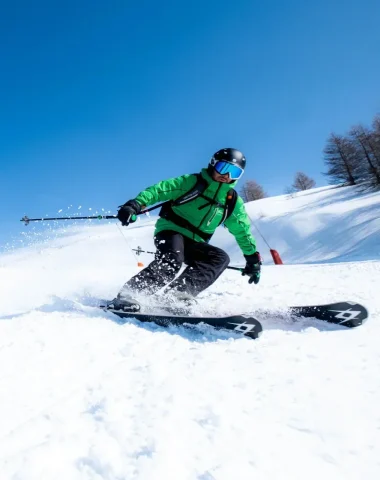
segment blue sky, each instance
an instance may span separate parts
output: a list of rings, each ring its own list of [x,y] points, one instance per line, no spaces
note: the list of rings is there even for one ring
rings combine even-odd
[[[321,0],[313,3],[297,0],[263,2],[252,0],[102,1],[93,0],[59,1],[21,1],[4,4],[0,15],[0,104],[0,245],[25,229],[18,220],[25,214],[36,216],[63,214],[82,206],[81,213],[103,208],[116,212],[118,205],[133,197],[142,189],[162,179],[197,171],[207,164],[213,152],[227,146],[242,149],[249,163],[244,179],[255,178],[273,195],[282,193],[298,169],[314,177],[319,185],[324,185],[322,150],[330,131],[343,133],[356,122],[368,123],[380,109],[379,79],[380,75],[380,1]]]

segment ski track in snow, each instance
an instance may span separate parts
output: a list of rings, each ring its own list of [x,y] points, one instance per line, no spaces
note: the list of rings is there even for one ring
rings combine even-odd
[[[153,479],[240,480],[314,479],[355,480],[380,478],[380,296],[380,254],[371,261],[275,266],[266,261],[260,285],[249,286],[245,277],[229,270],[206,292],[199,296],[199,310],[223,314],[248,312],[260,308],[264,332],[259,340],[253,341],[233,333],[210,329],[165,328],[132,320],[121,325],[113,315],[88,306],[92,298],[111,298],[130,275],[138,271],[137,263],[126,244],[152,250],[153,221],[145,220],[131,228],[122,230],[124,239],[114,224],[70,229],[47,242],[35,244],[0,257],[0,480],[74,479],[89,480]],[[322,303],[350,299],[363,303],[370,309],[370,320],[356,330],[308,319],[293,322],[284,312],[286,305]],[[242,263],[223,231],[216,240],[229,251],[236,264]],[[349,259],[356,238],[347,240],[347,252],[338,252]],[[269,307],[278,309],[279,315],[274,318],[263,311]],[[321,196],[317,189],[321,209],[331,191]],[[141,258],[147,264],[151,257],[144,254]]]

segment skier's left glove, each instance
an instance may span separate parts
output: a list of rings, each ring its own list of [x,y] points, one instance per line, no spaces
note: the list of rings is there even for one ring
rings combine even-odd
[[[262,260],[259,252],[255,252],[254,254],[250,255],[244,255],[247,262],[245,267],[243,271],[242,270],[242,275],[248,275],[249,277],[248,283],[250,284],[255,283],[253,284],[258,284],[260,279]]]
[[[141,211],[142,208],[138,202],[134,200],[129,200],[129,201],[124,204],[125,205],[120,206],[117,215],[117,217],[121,222],[123,226],[127,226],[131,223],[135,222],[137,218],[137,216]]]

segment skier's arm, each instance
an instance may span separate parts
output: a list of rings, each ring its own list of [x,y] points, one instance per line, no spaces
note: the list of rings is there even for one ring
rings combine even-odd
[[[175,200],[195,186],[197,179],[196,175],[188,174],[160,182],[146,189],[138,194],[136,198],[128,201],[118,209],[117,217],[121,222],[123,226],[127,226],[132,222],[136,221],[136,215],[140,214],[141,211],[148,206],[153,205],[159,202],[164,202],[170,200]]]
[[[162,181],[154,185],[149,187],[138,194],[135,199],[141,206],[143,208],[153,205],[157,203],[176,199],[193,188],[197,181],[197,177],[192,174],[187,174],[182,176]]]
[[[235,238],[241,250],[244,255],[253,255],[256,251],[256,242],[251,232],[251,224],[248,216],[246,212],[243,200],[239,197],[238,197],[234,210],[230,217],[225,221],[225,225],[229,231]]]

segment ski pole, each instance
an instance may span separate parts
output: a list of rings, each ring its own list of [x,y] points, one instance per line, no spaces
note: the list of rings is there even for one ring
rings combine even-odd
[[[116,225],[121,235],[126,243],[128,247],[132,252],[137,262],[137,266],[142,267],[144,266],[142,262],[141,262],[137,259],[137,255],[139,255],[139,253],[135,254],[134,251],[136,249],[132,249],[128,242],[126,237],[124,235],[119,225],[117,223]]]
[[[135,251],[137,255],[140,255],[142,253],[155,254],[155,252],[147,251],[143,250],[139,245],[137,248],[138,249],[131,249]],[[237,271],[242,272],[244,269],[240,267],[236,267],[228,266],[227,269],[229,269]]]
[[[136,251],[136,254],[139,255],[142,253],[155,254],[155,252],[148,251],[142,250],[140,246],[138,246],[137,249],[133,249],[131,250]]]
[[[100,220],[103,219],[115,219],[118,217],[115,215],[99,215],[95,216],[84,216],[78,217],[80,216],[64,217],[52,217],[36,218],[30,219],[29,217],[25,216],[21,219],[19,220],[22,221],[27,225],[31,222],[37,221],[70,220],[96,219]]]
[[[258,227],[256,223],[254,223],[252,219],[248,213],[247,214],[249,219],[251,223],[258,232],[266,244],[269,249],[270,252],[273,260],[276,265],[281,265],[284,263],[283,262],[277,250],[271,248],[268,242]]]
[[[235,270],[236,271],[243,272],[244,268],[240,267],[237,267],[227,266],[227,269]]]

